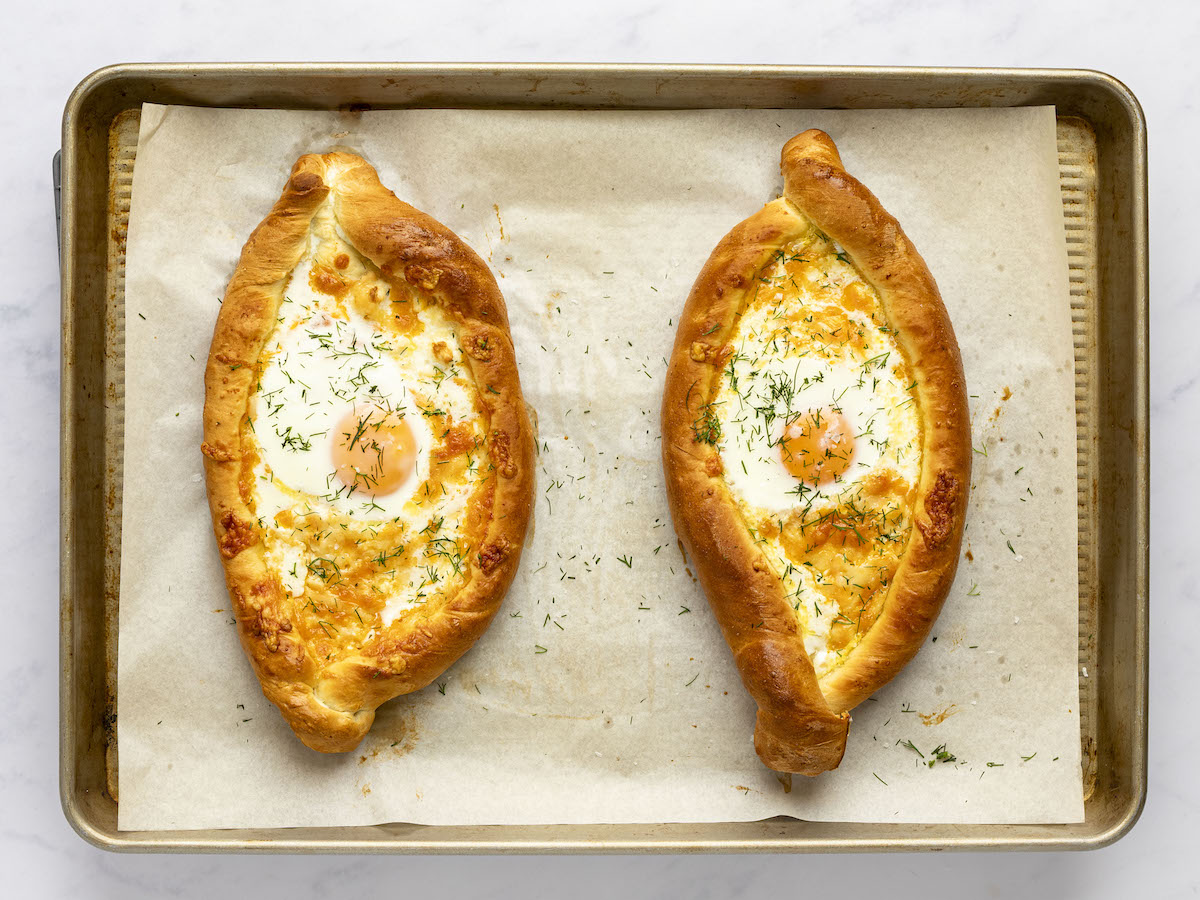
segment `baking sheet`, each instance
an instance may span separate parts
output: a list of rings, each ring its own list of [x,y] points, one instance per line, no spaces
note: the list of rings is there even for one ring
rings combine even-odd
[[[353,114],[146,107],[143,111],[127,260],[126,429],[126,445],[118,701],[121,829],[298,826],[407,821],[427,824],[730,821],[787,814],[807,819],[927,822],[1070,822],[1082,819],[1076,668],[1077,602],[1073,380],[1066,260],[1052,110],[567,112],[400,111]],[[490,260],[508,301],[526,395],[538,411],[543,447],[536,528],[503,611],[485,638],[434,686],[386,705],[357,754],[323,758],[300,745],[261,694],[236,642],[204,502],[199,453],[203,363],[220,296],[245,238],[273,202],[296,155],[336,145],[363,152],[397,194],[444,221]],[[754,711],[673,537],[659,470],[657,409],[674,320],[698,267],[725,230],[779,192],[778,149],[791,133],[822,126],[839,142],[846,163],[898,217],[936,274],[959,334],[973,403],[976,469],[964,564],[930,643],[899,678],[856,712],[843,767],[816,780],[780,778],[760,766],[750,744]],[[939,744],[957,759],[928,766]]]

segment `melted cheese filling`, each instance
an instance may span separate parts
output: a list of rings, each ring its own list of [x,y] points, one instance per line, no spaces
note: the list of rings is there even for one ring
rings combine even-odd
[[[911,531],[911,502],[921,469],[921,425],[909,366],[887,322],[879,296],[834,243],[814,228],[778,252],[762,272],[738,319],[717,389],[693,426],[698,440],[716,444],[729,488],[748,527],[781,580],[804,634],[805,644],[819,678],[839,666],[878,617]]]
[[[276,325],[258,360],[258,379],[243,427],[242,493],[262,529],[268,567],[296,607],[300,633],[318,659],[330,660],[363,647],[400,616],[420,615],[423,605],[461,589],[490,517],[494,474],[486,447],[487,422],[478,388],[465,361],[454,324],[437,304],[401,282],[391,284],[341,235],[328,202],[315,216],[307,248],[284,293]],[[364,410],[384,411],[411,435],[414,461],[400,484],[377,492],[367,476],[347,484],[338,478],[338,448],[355,435],[339,433]]]

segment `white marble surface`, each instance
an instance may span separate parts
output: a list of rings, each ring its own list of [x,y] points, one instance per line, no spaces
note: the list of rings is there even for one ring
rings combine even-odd
[[[1200,357],[1193,337],[1200,328],[1200,283],[1195,274],[1195,236],[1182,215],[1196,200],[1200,181],[1191,142],[1199,137],[1194,96],[1200,81],[1200,6],[1187,0],[1151,2],[1017,0],[996,4],[949,0],[750,4],[613,0],[580,8],[562,2],[409,4],[394,2],[252,4],[230,0],[170,3],[142,0],[123,4],[4,3],[5,62],[0,74],[7,165],[0,169],[0,195],[8,198],[0,232],[8,288],[0,300],[0,475],[9,504],[2,528],[7,562],[5,647],[0,666],[9,704],[0,737],[0,863],[7,896],[207,897],[225,894],[294,898],[377,892],[495,897],[726,896],[788,895],[850,882],[864,893],[894,897],[1190,897],[1200,892],[1200,868],[1194,848],[1200,800],[1193,750],[1200,738],[1191,692],[1194,652],[1187,652],[1200,626],[1200,590],[1186,563],[1195,556],[1191,506],[1200,494],[1194,447],[1200,436]],[[1144,815],[1131,834],[1109,849],[1085,854],[834,857],[486,858],[308,858],[115,856],[85,845],[62,819],[57,796],[57,509],[58,286],[48,161],[58,147],[61,110],[69,91],[86,73],[110,62],[140,60],[272,60],[591,61],[1068,66],[1103,69],[1122,79],[1139,95],[1149,120],[1151,155],[1152,289],[1153,532],[1150,792]]]

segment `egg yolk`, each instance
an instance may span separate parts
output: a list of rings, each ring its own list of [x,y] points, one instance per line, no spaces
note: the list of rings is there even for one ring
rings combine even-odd
[[[781,461],[786,470],[796,478],[812,486],[820,486],[841,477],[849,467],[855,448],[853,428],[845,416],[839,411],[829,408],[821,408],[805,412],[789,421],[785,427],[779,444]]]
[[[334,434],[332,453],[336,475],[344,485],[372,496],[381,496],[394,492],[410,477],[416,465],[417,447],[412,429],[401,413],[374,408],[369,410],[353,409],[340,421]]]

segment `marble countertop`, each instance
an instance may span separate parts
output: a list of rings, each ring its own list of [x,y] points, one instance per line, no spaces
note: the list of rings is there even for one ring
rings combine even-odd
[[[1200,785],[1191,753],[1200,740],[1200,726],[1183,689],[1195,671],[1190,643],[1200,630],[1200,589],[1184,562],[1193,555],[1186,507],[1200,495],[1192,441],[1200,438],[1200,358],[1191,329],[1200,330],[1200,281],[1191,268],[1193,235],[1182,219],[1200,188],[1200,169],[1184,152],[1199,135],[1194,93],[1200,81],[1200,6],[1189,2],[1035,2],[1024,0],[986,6],[965,0],[866,0],[837,4],[761,0],[756,4],[614,0],[581,8],[554,2],[415,4],[361,0],[341,22],[339,6],[307,0],[256,4],[223,0],[171,3],[136,0],[124,4],[32,3],[6,18],[7,60],[0,70],[8,164],[0,170],[0,193],[12,200],[0,222],[0,240],[10,287],[0,299],[0,470],[10,511],[2,527],[9,563],[6,651],[0,658],[9,711],[0,738],[0,862],[11,897],[210,897],[224,893],[293,898],[376,892],[494,897],[731,896],[785,895],[850,884],[856,893],[896,897],[1188,897],[1200,892],[1194,835],[1200,828]],[[1129,835],[1110,848],[1083,854],[931,855],[844,857],[407,858],[120,856],[94,849],[75,835],[61,814],[57,793],[58,481],[59,294],[50,177],[63,106],[72,87],[90,71],[112,62],[205,60],[605,61],[1077,67],[1108,71],[1129,85],[1146,108],[1151,146],[1153,507],[1150,791],[1143,818]]]

